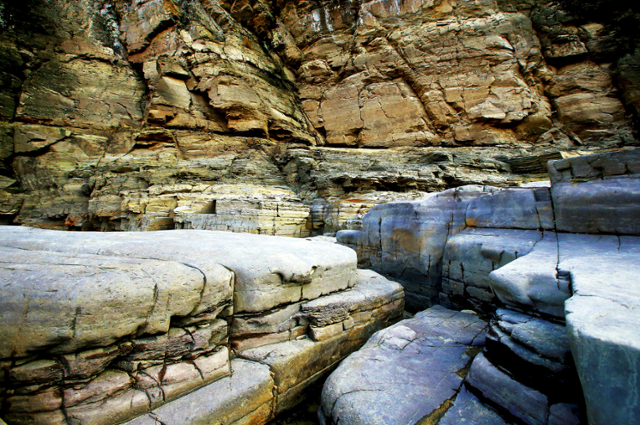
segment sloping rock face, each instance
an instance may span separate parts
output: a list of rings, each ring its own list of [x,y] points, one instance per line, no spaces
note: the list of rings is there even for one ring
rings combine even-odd
[[[10,424],[118,424],[132,419],[135,425],[157,420],[173,424],[219,423],[232,424],[265,424],[277,413],[301,402],[309,385],[325,376],[339,361],[365,343],[374,332],[396,321],[403,311],[403,287],[371,271],[356,271],[356,254],[351,250],[331,243],[223,232],[188,230],[141,233],[79,233],[1,226],[0,289],[0,416]]]
[[[503,186],[541,178],[546,160],[637,144],[632,133],[638,122],[640,74],[636,51],[635,15],[597,1],[590,5],[540,0],[443,0],[315,2],[246,0],[80,0],[29,0],[8,3],[0,16],[0,194],[1,222],[56,229],[113,230],[208,229],[290,236],[359,228],[362,216],[374,205],[468,184]]]
[[[358,248],[362,261],[385,273],[402,276],[406,255],[395,254],[405,251],[423,267],[407,290],[439,292],[438,298],[427,300],[459,308],[473,308],[490,314],[485,351],[474,360],[465,383],[466,387],[451,404],[439,406],[446,411],[441,423],[455,423],[456,418],[476,418],[480,423],[571,424],[636,423],[639,403],[637,395],[638,384],[633,371],[640,355],[638,328],[636,320],[638,285],[634,276],[639,272],[637,261],[640,244],[640,202],[637,198],[640,157],[638,149],[615,152],[549,162],[551,187],[527,187],[499,190],[473,187],[475,197],[452,206],[444,201],[451,191],[410,203],[391,203],[374,207],[364,219],[363,231],[340,231],[337,240]],[[423,220],[412,206],[430,205]],[[368,226],[378,229],[379,238],[369,238]],[[486,411],[482,403],[497,412],[502,419]],[[455,230],[434,238],[443,228]],[[419,234],[422,224],[432,230]],[[388,261],[373,262],[368,259],[378,257]],[[439,282],[430,270],[438,270]],[[441,252],[440,257],[432,257],[431,252]],[[392,223],[411,223],[403,227]],[[427,262],[436,258],[440,263]]]
[[[473,348],[483,346],[486,323],[472,314],[456,312],[439,307],[434,307],[379,332],[372,336],[365,346],[342,362],[325,383],[322,394],[322,404],[318,413],[321,424],[364,424],[369,423],[392,424],[415,424],[455,395],[465,378],[459,374],[473,359]]]

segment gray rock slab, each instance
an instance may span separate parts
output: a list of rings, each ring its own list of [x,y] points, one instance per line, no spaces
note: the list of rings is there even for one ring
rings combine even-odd
[[[516,325],[512,328],[511,335],[512,339],[543,357],[564,363],[568,361],[570,354],[569,342],[566,327],[562,325],[553,323],[537,318],[532,318],[524,323]]]
[[[452,298],[460,297],[464,300],[470,297],[474,298],[474,289],[482,289],[488,292],[493,299],[493,294],[490,288],[490,282],[489,273],[527,254],[542,238],[542,232],[535,230],[500,229],[468,228],[448,239],[443,258],[443,293]]]
[[[452,405],[447,411],[438,424],[439,425],[458,425],[466,423],[476,425],[506,425],[511,423],[505,421],[501,416],[480,402],[481,401],[463,386]]]
[[[640,178],[625,178],[623,179],[595,180],[577,184],[563,182],[554,184],[551,190],[553,199],[557,230],[561,232],[599,234],[640,235]]]
[[[552,204],[549,189],[545,188],[516,188],[499,191],[470,201],[466,213],[466,226],[479,227],[513,229],[529,229],[534,230],[538,229],[551,230],[555,228]]]
[[[226,232],[189,230],[172,230],[156,232],[123,232],[113,233],[81,232],[75,233],[10,226],[0,226],[0,242],[1,246],[30,250],[44,250],[75,254],[103,255],[179,262],[199,270],[214,283],[221,264],[235,273],[234,312],[253,312],[264,311],[284,304],[313,299],[355,285],[356,253],[348,248],[324,242],[311,242],[300,239]],[[216,297],[219,292],[218,288],[205,288],[203,296]]]
[[[374,334],[363,348],[349,356],[329,377],[323,386],[321,411],[319,415],[329,424],[403,424],[414,423],[431,413],[456,394],[463,380],[457,373],[470,362],[469,348],[483,343],[486,324],[476,316],[466,313],[457,312],[436,306]]]
[[[527,425],[546,425],[549,409],[547,397],[541,393],[520,383],[498,369],[481,353],[474,360],[467,378],[467,384],[479,391],[485,399],[504,409]]]
[[[570,274],[573,295],[566,303],[566,320],[572,352],[585,397],[589,425],[615,424],[628,425],[635,424],[640,416],[640,402],[637,395],[640,391],[640,376],[637,372],[640,367],[640,282],[640,238],[628,236],[559,235],[560,255],[559,271]]]
[[[232,301],[233,274],[221,265],[210,265],[208,279],[197,269],[175,261],[162,261],[100,255],[73,254],[15,249],[0,247],[0,344],[0,358],[20,356],[45,348],[54,353],[71,353],[84,347],[109,345],[121,338],[167,332],[172,316],[188,316]],[[207,298],[201,297],[207,286],[216,293]]]
[[[434,193],[414,201],[388,203],[374,206],[364,217],[362,230],[358,232],[338,232],[337,241],[352,246],[356,245],[361,261],[369,268],[401,279],[407,293],[407,303],[415,301],[411,308],[422,309],[431,305],[437,299],[442,275],[442,258],[447,240],[465,227],[465,210],[470,200],[499,189],[485,186],[466,186],[438,193]]]
[[[558,278],[557,272],[558,256],[558,244],[556,234],[552,232],[545,232],[542,240],[537,243],[528,254],[490,273],[491,287],[500,300],[507,305],[521,309],[540,312],[560,318],[564,317],[564,302],[570,295],[568,284],[563,280]]]
[[[267,423],[272,416],[273,390],[274,384],[268,367],[261,364],[240,359],[231,361],[232,375],[215,382],[153,410],[149,413],[125,423],[129,425],[155,425],[159,423],[175,425],[235,424],[259,425]]]

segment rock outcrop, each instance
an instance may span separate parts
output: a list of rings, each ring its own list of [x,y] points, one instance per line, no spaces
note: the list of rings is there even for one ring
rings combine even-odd
[[[430,299],[408,295],[414,309],[430,302],[461,308],[475,308],[491,315],[484,352],[473,360],[460,400],[440,407],[448,412],[441,419],[447,424],[459,417],[499,424],[507,422],[542,425],[549,424],[578,424],[635,423],[639,404],[634,369],[640,355],[638,328],[636,322],[638,257],[640,246],[640,201],[637,197],[640,156],[638,149],[615,152],[548,162],[551,188],[539,186],[508,189],[473,187],[451,190],[416,201],[376,206],[363,218],[363,231],[340,231],[337,236],[338,241],[357,248],[361,262],[381,272],[402,278],[407,269],[415,274],[406,286],[407,292],[430,293]],[[482,407],[482,403],[497,412],[502,419]],[[459,193],[472,193],[466,200]],[[446,201],[458,196],[457,204]]]
[[[307,387],[327,374],[343,358],[361,346],[374,332],[394,322],[403,313],[403,288],[372,271],[356,270],[356,256],[352,250],[325,242],[210,231],[182,230],[142,233],[80,233],[1,226],[0,284],[3,295],[0,301],[0,416],[11,424],[41,423],[116,424],[132,419],[136,425],[159,419],[174,424],[205,422],[265,424],[277,413],[302,401]],[[196,404],[198,409],[184,408]]]
[[[29,0],[7,4],[0,15],[0,222],[55,229],[116,230],[207,229],[301,237],[360,227],[362,217],[374,204],[403,200],[468,184],[507,186],[541,178],[546,160],[637,144],[640,74],[636,52],[635,15],[609,5],[577,6],[575,2],[536,0],[438,0],[327,2],[240,0],[80,0]]]

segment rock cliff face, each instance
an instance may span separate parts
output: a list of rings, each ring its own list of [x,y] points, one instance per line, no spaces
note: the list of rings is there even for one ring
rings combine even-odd
[[[114,0],[48,1],[31,0],[7,6],[0,12],[0,52],[0,215],[3,222],[57,229],[141,230],[195,228],[297,236],[359,227],[362,215],[374,205],[468,184],[510,185],[541,178],[546,160],[636,144],[633,133],[638,127],[640,74],[633,35],[634,11],[599,4],[534,0],[283,1],[243,0]]]

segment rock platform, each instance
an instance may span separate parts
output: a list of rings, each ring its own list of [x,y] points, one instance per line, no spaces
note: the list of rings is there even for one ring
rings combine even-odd
[[[403,287],[371,271],[357,269],[354,251],[331,243],[225,232],[187,230],[113,234],[82,232],[78,233],[0,226],[0,400],[0,416],[10,424],[117,424],[131,420],[137,425],[156,420],[173,424],[219,423],[232,424],[262,424],[303,399],[307,387],[330,372],[340,360],[364,344],[370,335],[396,321],[403,311]]]

